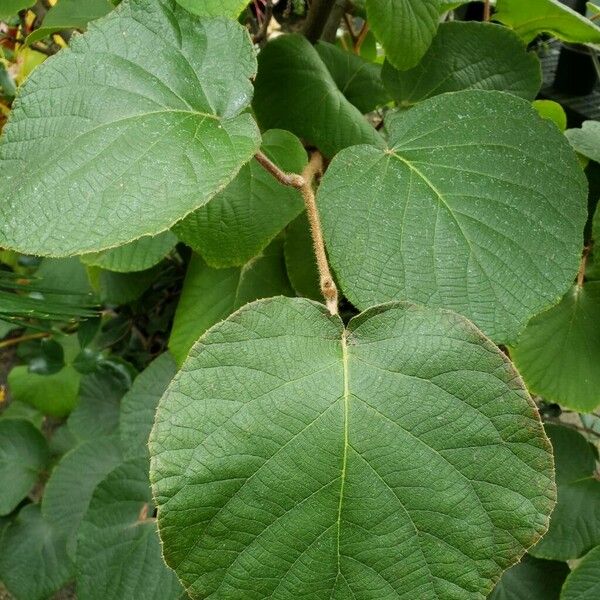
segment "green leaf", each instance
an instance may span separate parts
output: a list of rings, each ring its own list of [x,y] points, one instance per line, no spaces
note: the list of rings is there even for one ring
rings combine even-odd
[[[156,265],[171,252],[177,242],[177,238],[170,230],[155,236],[145,236],[137,240],[110,250],[87,254],[80,257],[86,265],[102,268],[110,271],[126,273],[143,271]]]
[[[540,560],[526,554],[521,562],[506,571],[490,596],[488,600],[559,600],[562,585],[569,572],[568,564],[561,562]]]
[[[346,51],[332,44],[320,40],[315,47],[321,59],[326,66],[336,85],[349,102],[355,106],[363,113],[367,113],[390,101],[390,96],[384,87],[381,77],[381,65],[372,63],[357,55]]]
[[[177,0],[178,3],[192,13],[200,16],[207,17],[224,16],[232,18],[237,18],[247,5],[249,0]]]
[[[44,415],[39,411],[33,407],[25,403],[12,399],[10,403],[0,412],[0,420],[13,419],[24,420],[28,421],[38,429],[40,429],[44,419]]]
[[[600,121],[585,121],[579,129],[568,129],[565,133],[571,144],[576,151],[589,159],[600,163]]]
[[[581,557],[595,546],[600,544],[600,483],[594,476],[596,455],[594,447],[581,435],[573,429],[552,425],[546,425],[546,431],[552,443],[556,467],[556,480],[558,491],[557,504],[551,517],[549,530],[539,543],[529,552],[537,558],[563,561]]]
[[[71,46],[33,72],[22,87],[4,132],[0,152],[3,193],[0,203],[0,245],[26,253],[59,256],[99,251],[164,231],[187,214],[203,205],[228,183],[257,150],[260,136],[251,116],[245,110],[253,94],[249,78],[255,74],[256,61],[247,31],[235,22],[222,19],[196,19],[177,6],[173,0],[128,0],[90,27],[87,33],[73,38]]]
[[[4,531],[0,541],[2,548],[0,555],[0,579],[17,600],[45,600],[69,581],[73,573],[73,565],[66,552],[65,534],[43,518],[39,505],[29,504],[20,511],[15,521],[9,524]]]
[[[166,600],[182,598],[183,590],[174,573],[163,563],[153,510],[153,505],[148,478],[148,465],[146,457],[127,462],[112,471],[96,488],[78,533],[77,556],[77,589],[79,596],[88,600],[120,600],[134,598],[149,600]]]
[[[45,519],[55,527],[66,535],[69,556],[75,556],[76,536],[79,525],[86,512],[94,490],[107,474],[122,462],[122,457],[117,436],[97,438],[81,444],[63,456],[48,481],[42,501],[42,511]]]
[[[148,288],[158,276],[156,268],[149,269],[144,271],[128,273],[121,273],[100,269],[96,267],[89,267],[88,270],[93,286],[96,288],[101,301],[106,304],[120,305],[129,303],[138,299]]]
[[[15,366],[8,375],[8,386],[14,399],[29,404],[45,414],[60,418],[68,415],[77,403],[79,386],[81,376],[72,365],[67,365],[57,373],[50,375],[41,375],[29,372],[27,366]]]
[[[35,0],[2,0],[0,7],[0,19],[4,20],[9,18],[17,14],[21,10],[29,8],[35,4]]]
[[[243,167],[231,184],[204,206],[176,225],[174,230],[181,240],[200,253],[208,265],[215,267],[241,266],[260,253],[288,223],[300,213],[304,205],[299,190],[281,184],[254,159]],[[307,162],[307,153],[298,139],[291,133],[281,130],[269,130],[263,136],[261,150],[284,171],[301,174]]]
[[[154,420],[155,411],[160,398],[175,375],[177,370],[176,364],[171,354],[166,352],[154,360],[135,380],[131,389],[122,399],[119,423],[119,430],[124,456],[129,459],[147,455],[148,451],[147,445],[148,439]]]
[[[561,600],[596,600],[600,595],[600,546],[597,546],[586,555],[581,562],[568,577],[563,588],[561,596]]]
[[[332,161],[322,181],[317,198],[330,259],[344,293],[360,309],[389,300],[406,300],[449,308],[467,316],[498,343],[514,340],[532,316],[558,300],[570,286],[579,266],[586,212],[586,180],[570,146],[554,125],[540,118],[529,103],[505,92],[471,90],[441,95],[424,101],[408,111],[401,111],[388,120],[389,150],[361,145],[341,152]]]
[[[528,43],[541,33],[548,33],[560,39],[568,42],[591,43],[600,43],[600,28],[588,19],[558,0],[526,0],[497,0],[494,19],[512,28]]]
[[[531,393],[539,395],[546,400],[580,412],[591,412],[600,405],[600,371],[597,367],[600,360],[600,282],[590,281],[581,286],[575,285],[569,290],[559,304],[533,318],[511,351],[511,355]]]
[[[367,143],[377,145],[383,145],[382,138],[363,116],[360,111],[345,98],[314,47],[301,35],[284,35],[273,39],[260,53],[258,59],[259,68],[255,84],[255,94],[253,105],[257,118],[263,129],[278,128],[289,130],[305,141],[318,147],[326,156],[331,157],[343,148],[356,144]]]
[[[4,483],[0,487],[0,516],[10,514],[29,492],[47,463],[49,456],[46,440],[36,427],[28,421],[20,419],[1,419],[0,424],[0,481]]]
[[[438,28],[439,16],[443,9],[440,5],[440,0],[366,0],[367,15],[369,24],[376,37],[382,44],[386,53],[386,57],[397,69],[404,70],[414,67],[422,58],[428,49]]]
[[[562,106],[558,103],[551,100],[535,100],[532,104],[542,118],[550,120],[558,127],[560,131],[565,131],[567,126],[567,116]]]
[[[586,4],[588,11],[592,13],[593,15],[600,14],[600,6],[597,5],[591,2],[587,2]]]
[[[90,22],[106,15],[114,9],[114,4],[109,0],[60,0],[56,5],[52,6],[45,16],[40,27],[27,36],[25,43],[31,44],[44,38],[57,31],[65,29],[85,29]]]
[[[281,295],[293,295],[286,273],[281,239],[276,239],[261,255],[254,258],[241,268],[214,269],[206,265],[200,256],[194,255],[190,263],[177,309],[169,343],[169,348],[178,364],[182,363],[196,340],[211,326],[220,321],[245,304],[259,298]]]
[[[120,408],[120,402],[127,389],[123,379],[110,370],[101,369],[97,372],[84,376],[81,382],[79,396],[79,403],[70,415],[67,421],[70,431],[79,441],[91,440],[107,435],[116,434],[118,429]]]
[[[77,257],[63,259],[55,259],[49,258],[43,259],[35,274],[37,286],[41,287],[43,297],[46,302],[67,303],[78,306],[92,301],[92,291],[85,267]]]
[[[319,276],[307,214],[303,213],[286,228],[284,247],[286,267],[290,282],[295,292],[299,295],[319,301],[323,299],[320,287]]]
[[[387,60],[383,68],[383,82],[395,100],[402,106],[407,107],[427,98],[447,92],[471,89],[479,89],[505,91],[530,100],[536,97],[541,85],[541,72],[540,63],[535,53],[528,53],[524,44],[515,33],[504,27],[488,23],[454,21],[442,24],[430,48],[418,65],[407,71],[398,71]]]
[[[545,531],[554,496],[552,458],[537,412],[508,359],[468,321],[456,314],[405,304],[379,306],[353,319],[345,330],[340,317],[330,315],[323,305],[304,299],[275,298],[250,304],[210,330],[193,348],[186,362],[161,400],[150,442],[152,481],[165,560],[173,568],[193,598],[378,598],[482,598],[505,568],[513,564]]]

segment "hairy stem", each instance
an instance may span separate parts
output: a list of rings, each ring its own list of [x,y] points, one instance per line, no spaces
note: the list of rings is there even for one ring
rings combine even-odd
[[[302,176],[297,174],[284,172],[263,153],[259,150],[254,157],[261,166],[275,177],[278,181],[284,185],[290,186],[299,189],[301,189],[304,184],[304,180]]]
[[[319,274],[321,292],[325,300],[326,306],[332,315],[338,314],[338,291],[331,273],[328,262],[318,209],[316,203],[313,187],[313,183],[316,176],[322,173],[323,167],[323,159],[319,152],[313,153],[309,162],[302,175],[284,172],[260,151],[254,156],[260,165],[277,179],[282,184],[299,189],[303,197],[311,232],[312,241]]]
[[[313,188],[313,181],[316,175],[321,173],[323,168],[323,161],[320,153],[315,151],[303,173],[304,183],[301,189],[311,230],[312,240],[320,278],[320,288],[326,302],[327,307],[332,315],[338,314],[338,291],[330,270],[326,253],[321,224]]]
[[[312,0],[303,32],[306,38],[313,44],[319,40],[327,23],[330,14],[335,4],[335,0]]]

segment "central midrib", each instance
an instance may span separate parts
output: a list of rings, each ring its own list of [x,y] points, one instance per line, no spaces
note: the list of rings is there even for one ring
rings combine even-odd
[[[340,494],[338,506],[337,527],[337,568],[336,583],[341,571],[341,554],[340,550],[341,534],[341,523],[346,475],[349,441],[349,376],[348,361],[347,334],[344,330],[341,340],[342,354],[343,378],[343,394],[342,398],[343,402],[344,418],[344,438],[341,473]]]

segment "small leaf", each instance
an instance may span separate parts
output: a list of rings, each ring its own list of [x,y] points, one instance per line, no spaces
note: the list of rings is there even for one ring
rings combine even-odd
[[[504,573],[500,581],[494,589],[488,600],[559,600],[562,585],[569,572],[568,564],[561,562],[540,560],[526,554],[520,562]]]
[[[386,53],[386,57],[397,69],[404,70],[414,67],[421,59],[429,47],[436,33],[439,21],[439,15],[443,11],[439,0],[366,0],[367,16],[371,28],[383,46]]]
[[[552,425],[546,425],[546,430],[553,446],[556,469],[556,480],[558,491],[557,504],[551,517],[549,530],[539,543],[529,551],[537,558],[564,561],[581,557],[595,546],[600,544],[600,482],[594,477],[596,453],[594,447],[581,435],[573,429]]]
[[[597,546],[586,555],[580,563],[567,578],[561,596],[561,600],[596,600],[600,595],[600,546]]]
[[[106,15],[114,8],[114,4],[109,0],[62,0],[50,8],[44,17],[41,26],[26,37],[25,44],[31,44],[44,38],[57,31],[68,29],[85,29],[90,22]]]
[[[301,35],[284,35],[274,39],[260,52],[258,73],[255,84],[255,94],[253,105],[257,118],[263,129],[278,128],[287,129],[305,141],[318,147],[326,156],[331,157],[343,148],[356,144],[367,143],[377,145],[383,145],[382,138],[357,109],[343,95],[314,47]]]
[[[177,238],[170,230],[155,236],[145,236],[137,240],[110,250],[87,254],[80,257],[83,263],[111,271],[124,273],[144,271],[158,264],[176,246]]]
[[[539,395],[549,402],[556,402],[567,408],[581,412],[591,412],[600,405],[600,371],[597,367],[600,362],[600,282],[590,281],[580,287],[576,285],[569,290],[559,304],[533,318],[511,351],[511,356],[524,379],[531,393]]]
[[[53,527],[66,535],[68,556],[75,557],[76,535],[81,520],[85,514],[94,490],[107,474],[122,462],[122,457],[117,436],[98,438],[82,443],[63,456],[53,471],[47,483],[42,501],[42,512],[45,520],[51,523]]]
[[[168,347],[178,363],[182,363],[193,344],[206,330],[248,302],[261,298],[280,295],[293,295],[286,273],[281,239],[276,239],[261,255],[254,258],[241,268],[215,269],[207,266],[199,256],[194,255],[190,263],[177,309]]]
[[[28,372],[28,366],[15,366],[8,375],[8,386],[14,399],[29,404],[45,414],[60,418],[68,415],[77,403],[80,378],[80,374],[70,365],[66,365],[57,373],[50,375],[40,375]]]
[[[30,491],[48,462],[49,455],[46,440],[36,427],[28,421],[14,418],[0,420],[0,483],[0,516],[10,514]]]
[[[16,15],[20,11],[31,7],[35,4],[35,0],[2,0],[0,7],[0,19],[5,20],[11,17]]]
[[[145,600],[168,600],[181,598],[184,592],[174,573],[164,564],[153,511],[153,505],[148,478],[148,463],[146,457],[127,462],[112,471],[96,488],[78,533],[77,554],[77,590],[80,597],[89,600],[120,600],[137,598]]]
[[[125,458],[135,458],[144,456],[148,454],[147,442],[153,423],[158,401],[177,372],[176,364],[170,353],[166,352],[154,360],[135,380],[130,390],[122,399],[119,424],[119,429],[122,447]]]
[[[588,19],[558,0],[508,0],[497,0],[494,19],[499,21],[512,28],[528,43],[541,33],[548,33],[560,39],[568,42],[591,43],[600,43],[600,28]]]
[[[43,518],[39,505],[29,504],[20,511],[15,521],[9,524],[4,530],[1,538],[2,550],[0,554],[0,579],[17,600],[46,600],[71,579],[74,567],[66,552],[66,541],[64,533]]]
[[[534,53],[527,51],[525,46],[517,35],[505,27],[488,23],[454,21],[442,24],[430,48],[418,65],[407,71],[398,71],[387,60],[383,69],[383,82],[396,101],[403,106],[410,106],[424,99],[447,92],[471,89],[479,89],[505,91],[527,99],[534,99],[541,87],[541,73],[540,62]]]
[[[224,16],[232,18],[237,18],[248,4],[249,0],[176,0],[180,5],[192,13],[204,17],[209,17]]]
[[[190,215],[173,228],[180,239],[200,253],[208,265],[218,268],[243,265],[261,252],[288,223],[300,213],[304,205],[299,191],[281,184],[254,159],[244,166],[233,181],[207,204]],[[284,171],[301,174],[307,162],[307,153],[297,138],[291,133],[281,130],[268,130],[263,136],[261,150]]]
[[[35,70],[23,86],[4,131],[0,152],[3,192],[0,204],[0,245],[26,253],[59,256],[99,251],[118,246],[146,235],[156,235],[201,206],[225,186],[257,150],[260,137],[253,119],[244,110],[250,102],[256,61],[247,30],[231,20],[194,18],[171,0],[128,0],[91,26],[87,33],[73,38],[70,45],[52,60]]]
[[[176,572],[192,598],[378,598],[482,598],[505,569],[545,532],[554,497],[552,457],[536,409],[507,358],[469,322],[456,314],[402,303],[376,307],[354,318],[347,327],[320,304],[304,299],[279,298],[253,302],[210,330],[200,339],[160,402],[150,441],[151,475],[165,560]]]
[[[585,121],[580,129],[568,129],[565,133],[571,144],[576,151],[589,159],[600,163],[600,121]]]
[[[565,131],[567,127],[567,117],[563,108],[559,103],[549,100],[535,100],[532,104],[540,116],[553,122],[558,127],[560,131]]]
[[[346,297],[361,310],[376,303],[403,299],[452,309],[470,318],[498,343],[514,341],[532,316],[558,300],[570,286],[579,266],[587,203],[586,180],[570,146],[554,125],[540,118],[528,102],[504,92],[471,90],[440,95],[422,102],[410,110],[398,113],[388,120],[389,150],[362,145],[343,150],[334,158],[322,180],[317,197],[330,260]]]
[[[370,62],[356,55],[327,42],[319,41],[315,47],[321,59],[326,66],[336,85],[349,102],[355,106],[363,113],[367,113],[390,101],[390,96],[384,87],[381,78],[381,65]]]
[[[287,272],[290,282],[294,290],[298,295],[319,301],[323,299],[319,281],[319,276],[307,214],[303,213],[286,228],[284,247]]]

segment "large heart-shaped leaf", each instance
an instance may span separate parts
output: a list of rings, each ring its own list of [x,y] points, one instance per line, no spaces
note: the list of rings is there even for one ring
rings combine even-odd
[[[317,194],[330,259],[345,295],[360,308],[391,300],[407,300],[450,308],[470,318],[498,343],[513,340],[532,316],[561,297],[570,285],[578,269],[586,214],[586,180],[569,144],[553,124],[540,118],[528,102],[507,93],[471,90],[436,96],[388,120],[389,137],[387,150],[363,145],[345,149],[332,160]]]
[[[191,211],[197,209],[224,187],[257,149],[260,135],[246,108],[253,94],[249,79],[256,71],[256,61],[247,31],[235,22],[222,19],[198,19],[177,6],[173,0],[125,0],[111,14],[93,23],[86,34],[74,38],[70,47],[36,70],[22,87],[0,145],[0,173],[4,188],[0,204],[0,245],[28,253],[60,256],[102,250],[166,230]]]
[[[347,328],[322,305],[306,299],[277,298],[251,303],[209,331],[195,346],[161,401],[150,441],[152,479],[165,558],[194,598],[350,599],[355,598],[483,599],[498,577],[545,531],[554,496],[552,458],[534,406],[506,357],[469,322],[453,313],[405,304],[390,304],[372,309],[353,319]]]
[[[304,140],[315,145],[330,158],[343,148],[356,144],[367,143],[377,145],[383,145],[383,139],[367,121],[359,110],[346,99],[314,47],[301,35],[287,35],[278,37],[269,43],[259,54],[259,67],[256,81],[253,105],[257,118],[264,129],[273,128],[287,129]]]
[[[395,100],[403,106],[410,106],[426,98],[443,93],[468,89],[481,89],[505,91],[529,99],[534,99],[541,85],[541,70],[539,61],[534,53],[528,53],[524,44],[516,34],[505,27],[486,23],[453,21],[441,25],[431,47],[416,67],[407,71],[398,71],[387,60],[383,69],[383,81]]]
[[[148,458],[140,458],[125,463],[114,470],[100,483],[94,492],[89,507],[78,532],[77,556],[77,590],[80,597],[89,600],[121,600],[137,598],[145,600],[174,600],[183,597],[183,590],[174,573],[166,567],[162,559],[148,477]]]
[[[304,205],[299,191],[280,183],[254,159],[244,166],[233,181],[207,204],[196,211],[175,226],[174,230],[180,239],[202,255],[207,264],[213,267],[241,266],[261,253],[280,231],[295,217],[300,213]],[[269,130],[263,134],[261,149],[281,170],[301,174],[307,162],[307,154],[299,140],[292,134],[283,130]]]
[[[397,68],[402,70],[414,67],[420,60],[428,49],[437,30],[442,9],[440,0],[366,0],[366,6],[369,25],[385,49],[387,59]]]
[[[591,21],[578,13],[560,0],[497,0],[497,10],[494,16],[495,19],[513,28],[526,42],[530,42],[541,33],[549,33],[558,38],[569,42],[594,43],[600,43],[600,28]]]
[[[581,286],[575,285],[563,298],[559,304],[533,318],[520,337],[516,347],[511,350],[511,355],[531,392],[542,396],[546,401],[558,403],[565,407],[582,412],[591,412],[600,405],[600,309],[600,281],[590,281]]]
[[[551,517],[549,531],[535,547],[529,552],[538,558],[563,561],[579,558],[600,543],[600,482],[595,478],[596,450],[582,435],[573,429],[554,425],[546,425],[546,430],[552,443],[556,465],[556,482],[558,490],[557,505]]]

